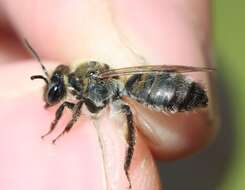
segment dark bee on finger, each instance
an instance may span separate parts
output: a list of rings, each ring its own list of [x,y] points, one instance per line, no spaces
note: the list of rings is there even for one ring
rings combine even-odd
[[[128,131],[126,139],[128,146],[125,159],[124,168],[131,189],[131,184],[129,170],[133,155],[136,142],[135,130],[133,120],[133,114],[129,105],[122,98],[126,96],[134,100],[151,109],[162,112],[170,112],[170,113],[191,111],[198,108],[206,108],[208,105],[208,98],[207,93],[200,84],[187,78],[183,73],[198,72],[209,72],[215,69],[204,67],[195,67],[175,65],[160,65],[142,66],[112,69],[106,64],[93,61],[89,61],[81,64],[73,70],[68,65],[58,65],[50,76],[36,53],[25,39],[26,45],[40,64],[46,76],[38,75],[31,76],[31,80],[42,79],[46,84],[43,97],[47,107],[53,106],[59,103],[62,103],[57,110],[53,121],[48,132],[42,136],[42,138],[50,134],[55,128],[62,115],[65,108],[70,109],[73,114],[71,119],[65,127],[64,131],[53,140],[53,143],[65,133],[70,131],[74,124],[79,118],[81,114],[81,109],[84,104],[92,114],[97,114],[109,104],[119,103],[122,112],[126,116]],[[68,101],[68,97],[73,97],[73,101]]]

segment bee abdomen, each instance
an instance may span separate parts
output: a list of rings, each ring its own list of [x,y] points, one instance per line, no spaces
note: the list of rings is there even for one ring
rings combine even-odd
[[[189,80],[187,80],[185,76],[180,74],[164,73],[159,75],[153,74],[138,74],[131,76],[125,84],[125,88],[128,96],[145,105],[158,111],[175,112],[190,111],[198,107],[206,107],[208,100],[207,95],[205,91],[199,84]]]

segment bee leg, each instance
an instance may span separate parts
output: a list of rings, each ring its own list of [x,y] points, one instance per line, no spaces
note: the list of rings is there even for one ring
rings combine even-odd
[[[129,189],[131,189],[131,182],[129,174],[129,171],[133,155],[134,151],[134,147],[136,143],[136,137],[135,132],[136,132],[134,127],[133,124],[133,114],[129,106],[125,104],[122,104],[121,107],[122,112],[126,115],[128,131],[126,139],[128,144],[127,153],[126,151],[126,156],[124,164],[124,167],[125,173],[129,183]]]
[[[64,102],[64,104],[63,102],[61,106],[60,104],[60,106],[57,110],[55,116],[55,118],[51,124],[50,128],[48,132],[41,136],[42,139],[51,133],[55,128],[55,127],[60,119],[63,113],[65,107],[66,107],[72,110],[74,108],[75,104],[73,103],[68,102]]]
[[[72,118],[66,126],[62,133],[59,134],[52,142],[54,145],[57,140],[58,139],[67,132],[71,131],[70,130],[73,126],[80,116],[81,114],[81,110],[83,103],[83,101],[79,101],[76,105],[74,105]]]
[[[82,96],[79,92],[75,90],[71,90],[71,94],[75,96],[77,100],[81,100],[82,98]]]

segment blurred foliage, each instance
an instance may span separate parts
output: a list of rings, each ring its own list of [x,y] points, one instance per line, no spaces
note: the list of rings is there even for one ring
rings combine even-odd
[[[214,33],[215,49],[218,59],[217,64],[218,72],[222,75],[225,85],[225,87],[228,92],[232,107],[233,121],[235,133],[235,144],[231,161],[227,174],[218,190],[240,190],[245,188],[245,0],[218,0],[214,1],[213,12],[214,21],[213,19]]]

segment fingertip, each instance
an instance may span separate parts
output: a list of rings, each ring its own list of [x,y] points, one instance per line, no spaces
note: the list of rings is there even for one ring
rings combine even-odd
[[[200,110],[200,109],[193,112],[179,113],[171,114],[167,114],[150,110],[133,101],[132,106],[134,108],[138,126],[140,130],[144,135],[151,150],[156,158],[163,160],[173,160],[180,159],[187,156],[191,155],[201,150],[211,143],[216,135],[218,127],[215,116],[210,116],[210,111],[207,110],[212,108],[211,107]]]

